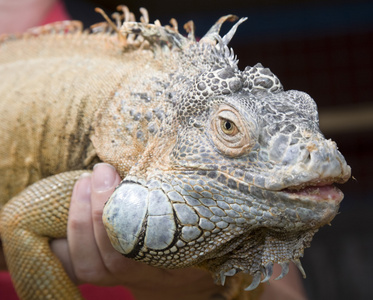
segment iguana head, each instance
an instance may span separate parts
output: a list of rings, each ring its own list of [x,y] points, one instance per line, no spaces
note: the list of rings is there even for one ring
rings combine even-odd
[[[302,269],[299,260],[318,228],[330,222],[336,214],[343,195],[333,183],[343,183],[350,178],[350,168],[332,140],[326,140],[319,129],[317,107],[312,98],[303,92],[295,91],[285,91],[277,77],[268,69],[259,64],[240,72],[232,52],[226,45],[233,35],[237,25],[222,39],[218,34],[221,23],[230,16],[221,19],[200,42],[185,40],[172,31],[166,41],[177,40],[179,63],[179,70],[170,75],[169,94],[173,95],[171,108],[157,135],[149,144],[141,160],[129,173],[106,204],[104,211],[104,222],[114,247],[126,256],[155,266],[175,268],[199,265],[209,269],[217,280],[223,283],[226,277],[241,271],[254,275],[253,283],[247,289],[254,289],[262,281],[267,281],[271,277],[273,264],[278,262],[283,268],[282,277],[287,273],[289,261],[293,261]],[[146,32],[144,25],[133,23],[137,33]],[[161,31],[163,35],[168,31],[162,27]]]

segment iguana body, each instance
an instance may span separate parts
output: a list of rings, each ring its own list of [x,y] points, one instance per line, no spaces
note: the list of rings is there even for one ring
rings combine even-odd
[[[279,81],[271,72],[260,65],[240,71],[232,52],[226,48],[239,23],[222,39],[218,34],[221,24],[232,16],[221,18],[199,43],[194,40],[190,22],[188,38],[181,36],[176,28],[148,24],[146,12],[141,23],[130,22],[128,16],[118,33],[99,25],[97,34],[82,32],[78,23],[64,23],[36,29],[18,38],[7,37],[0,45],[1,103],[0,145],[1,205],[12,199],[1,211],[0,230],[8,265],[21,299],[41,299],[51,294],[53,299],[70,299],[80,297],[78,292],[49,250],[48,239],[65,236],[68,209],[72,188],[79,175],[98,161],[104,161],[114,165],[124,179],[105,207],[103,219],[114,247],[126,256],[158,267],[177,268],[198,265],[210,270],[217,281],[223,283],[226,277],[242,271],[254,276],[249,290],[256,288],[263,274],[265,281],[271,278],[273,263],[281,263],[284,276],[290,260],[300,265],[299,260],[318,228],[330,222],[337,212],[343,194],[330,185],[335,182],[344,183],[350,176],[350,169],[332,141],[326,141],[319,131],[316,106],[308,95],[295,91],[284,92]],[[250,296],[242,291],[240,300]],[[24,274],[35,274],[27,281]]]

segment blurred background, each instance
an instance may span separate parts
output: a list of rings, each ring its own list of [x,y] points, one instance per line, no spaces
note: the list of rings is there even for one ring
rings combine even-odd
[[[329,227],[321,229],[316,235],[302,262],[308,278],[304,281],[309,300],[340,300],[349,299],[368,300],[373,298],[373,187],[373,1],[345,0],[330,0],[326,1],[314,0],[186,0],[182,1],[160,0],[156,1],[144,0],[64,0],[67,11],[72,19],[82,20],[86,27],[94,23],[103,21],[102,16],[94,12],[94,7],[101,7],[109,14],[115,11],[117,5],[125,4],[139,17],[139,7],[148,8],[151,22],[158,18],[162,24],[167,24],[172,17],[178,20],[181,33],[183,24],[192,19],[195,23],[197,36],[202,37],[220,16],[228,14],[235,14],[240,17],[248,17],[247,21],[240,26],[230,45],[240,60],[240,68],[260,62],[278,76],[286,90],[293,89],[304,91],[311,95],[318,104],[320,116],[320,126],[325,135],[337,142],[339,148],[352,168],[353,179],[341,187],[345,194],[339,214]],[[222,32],[226,32],[233,24],[224,24]]]
[[[139,7],[147,7],[151,21],[158,19],[166,25],[172,17],[178,19],[180,29],[183,24],[192,19],[195,23],[197,36],[201,37],[220,16],[231,13],[248,19],[239,29],[231,44],[240,61],[240,68],[260,62],[271,69],[279,78],[286,89],[297,89],[308,93],[315,99],[319,107],[321,129],[327,137],[335,140],[352,168],[354,179],[342,187],[345,195],[339,214],[329,227],[320,229],[302,261],[308,277],[304,282],[309,299],[360,299],[373,299],[373,124],[373,1],[343,0],[318,1],[314,0],[253,0],[249,1],[229,0],[191,0],[187,1],[163,0],[154,1],[146,0],[139,1],[129,0],[98,0],[87,2],[81,1],[65,0],[68,12],[73,19],[83,20],[86,25],[102,21],[102,17],[94,12],[92,8],[97,5],[108,12],[113,11],[118,4],[125,4],[139,17]],[[222,30],[227,31],[232,25],[226,23]]]

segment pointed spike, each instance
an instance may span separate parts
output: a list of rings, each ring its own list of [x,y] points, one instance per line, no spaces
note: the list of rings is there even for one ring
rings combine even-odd
[[[224,47],[224,52],[226,57],[229,57],[230,55],[230,51],[228,47]]]
[[[117,34],[118,38],[124,46],[127,44],[126,36],[125,36],[121,33],[119,29],[112,21],[107,15],[101,8],[96,7],[94,11],[102,15],[105,20],[106,20],[108,24]]]
[[[295,259],[293,260],[292,260],[295,264],[301,273],[304,279],[306,278],[306,275],[301,263],[299,259]]]
[[[226,277],[223,272],[224,271],[221,271],[220,276],[220,282],[222,286],[224,286],[226,278]]]
[[[230,269],[230,270],[225,272],[224,275],[228,276],[232,276],[236,274],[237,273],[236,269]]]
[[[247,19],[247,17],[243,18],[241,18],[229,31],[226,35],[224,35],[222,39],[225,45],[228,45],[229,43],[232,39],[239,25],[246,21]]]
[[[117,8],[118,11],[122,11],[124,20],[124,22],[129,22],[130,20],[130,12],[127,6],[125,5],[118,5]]]
[[[194,22],[191,20],[184,24],[184,29],[188,34],[188,39],[194,41],[195,41],[195,31]]]
[[[264,68],[262,64],[260,63],[258,63],[253,66],[256,68]]]
[[[136,22],[136,18],[134,14],[135,13],[130,12],[129,15],[129,22]]]
[[[140,19],[142,23],[147,24],[149,24],[149,15],[147,9],[143,7],[139,7],[141,8],[139,9],[141,14],[142,15]]]
[[[205,43],[205,42],[215,44],[216,42],[216,36],[219,35],[220,30],[222,25],[225,21],[233,21],[237,20],[237,16],[233,15],[227,15],[222,17],[209,29],[209,30],[202,38],[200,41],[200,42]]]
[[[259,286],[261,279],[261,275],[262,275],[260,271],[258,271],[254,274],[252,282],[249,286],[245,288],[245,291],[249,291],[253,290]]]
[[[265,265],[265,272],[266,276],[265,277],[261,282],[263,283],[268,281],[271,277],[273,273],[273,262],[270,262]]]
[[[120,13],[118,12],[116,12],[112,14],[112,18],[116,21],[117,28],[120,28],[121,26],[121,17],[122,17]]]
[[[106,21],[110,26],[115,31],[120,35],[119,29],[118,28],[101,8],[97,7],[95,8],[95,12],[99,13]]]
[[[289,271],[289,262],[287,261],[285,262],[280,262],[279,264],[282,268],[281,274],[274,280],[279,280],[286,276]]]
[[[158,19],[154,21],[154,25],[158,27],[162,27],[160,20],[158,20]]]
[[[178,30],[178,23],[176,19],[175,18],[171,18],[170,23],[172,27],[171,27],[173,31],[175,31],[176,33],[180,32]]]

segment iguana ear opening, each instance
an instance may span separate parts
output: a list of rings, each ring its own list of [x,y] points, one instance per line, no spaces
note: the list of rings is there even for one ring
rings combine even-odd
[[[236,157],[248,153],[253,144],[252,138],[250,137],[248,125],[238,111],[231,106],[222,104],[214,114],[211,120],[211,134],[212,140],[218,150],[227,156]]]

